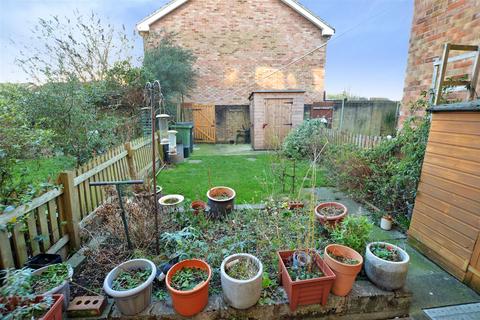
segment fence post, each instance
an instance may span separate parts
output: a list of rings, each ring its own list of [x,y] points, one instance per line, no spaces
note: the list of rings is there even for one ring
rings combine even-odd
[[[67,231],[69,235],[69,239],[70,245],[73,249],[79,249],[81,243],[79,229],[80,215],[80,211],[78,195],[74,182],[75,175],[73,171],[67,171],[65,172],[61,172],[59,178],[60,181],[63,186],[63,196],[65,215]]]
[[[137,174],[135,169],[134,160],[134,151],[132,147],[131,142],[126,142],[125,145],[124,145],[127,152],[127,162],[129,170],[130,177],[131,179],[135,179],[137,178]]]

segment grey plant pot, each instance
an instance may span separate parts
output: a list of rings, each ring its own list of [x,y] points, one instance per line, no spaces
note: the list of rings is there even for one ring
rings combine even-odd
[[[383,289],[388,290],[394,290],[402,288],[405,284],[408,271],[408,267],[410,258],[406,251],[392,244],[384,242],[372,242],[367,245],[365,257],[365,269],[367,276],[374,284]],[[400,252],[402,261],[396,262],[389,261],[379,258],[372,253],[370,249],[372,245],[377,243],[391,246]]]
[[[259,259],[252,255],[244,253],[230,255],[224,259],[220,267],[221,275],[221,284],[225,299],[229,305],[237,309],[246,309],[256,304],[261,295],[262,285],[263,265]],[[238,258],[246,258],[254,261],[258,268],[258,272],[253,278],[246,280],[241,280],[235,279],[226,274],[225,269],[226,264]]]
[[[37,294],[45,295],[62,294],[64,295],[63,306],[63,310],[66,310],[68,308],[70,297],[70,280],[72,279],[73,275],[73,268],[69,265],[67,265],[68,269],[68,279],[66,279],[63,283],[56,287],[46,292],[37,292]],[[39,275],[43,273],[47,268],[51,266],[51,265],[37,269],[31,274],[35,275]]]
[[[113,297],[118,308],[123,315],[136,315],[148,307],[151,303],[152,291],[152,284],[157,271],[155,264],[149,260],[145,259],[133,259],[123,263],[111,270],[105,279],[104,282],[103,288],[107,295]],[[147,280],[144,283],[137,287],[129,290],[119,291],[113,289],[112,286],[113,281],[122,270],[129,270],[138,269],[140,268],[151,268],[151,273]]]

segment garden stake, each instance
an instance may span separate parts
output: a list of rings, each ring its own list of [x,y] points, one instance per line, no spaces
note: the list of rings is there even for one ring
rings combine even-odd
[[[122,194],[121,186],[126,185],[138,184],[142,184],[145,182],[142,180],[127,180],[125,181],[105,181],[91,182],[88,184],[92,187],[97,186],[101,186],[114,185],[117,191],[119,202],[119,206],[121,210],[121,216],[124,228],[127,241],[128,249],[130,250],[134,249],[130,239],[128,228],[128,222],[127,222],[125,210],[123,205]]]

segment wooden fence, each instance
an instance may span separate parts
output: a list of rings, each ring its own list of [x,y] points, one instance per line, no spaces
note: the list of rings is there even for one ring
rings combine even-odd
[[[380,136],[371,136],[359,134],[355,134],[350,132],[336,130],[334,129],[323,129],[321,134],[324,134],[328,140],[330,144],[337,144],[335,145],[344,144],[352,144],[357,146],[361,148],[370,148],[374,147],[379,144],[384,140],[388,138]]]
[[[151,171],[152,147],[151,138],[140,138],[112,149],[100,156],[94,158],[74,171],[61,172],[57,180],[59,187],[44,194],[6,214],[0,215],[0,269],[16,267],[22,267],[28,258],[41,252],[56,253],[67,248],[74,250],[78,249],[80,245],[79,222],[106,200],[104,188],[94,188],[89,186],[89,182],[107,180],[107,181],[140,178],[145,178]],[[160,147],[157,136],[157,161],[160,161]]]

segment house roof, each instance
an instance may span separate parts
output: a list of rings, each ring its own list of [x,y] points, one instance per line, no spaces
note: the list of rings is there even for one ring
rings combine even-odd
[[[335,29],[329,25],[324,21],[298,2],[297,0],[279,0],[287,5],[311,22],[316,26],[322,30],[322,36],[331,36],[335,33]],[[146,32],[150,31],[150,25],[167,15],[179,7],[189,1],[187,0],[172,0],[166,4],[162,7],[150,15],[146,17],[137,24],[137,30],[140,32]]]

